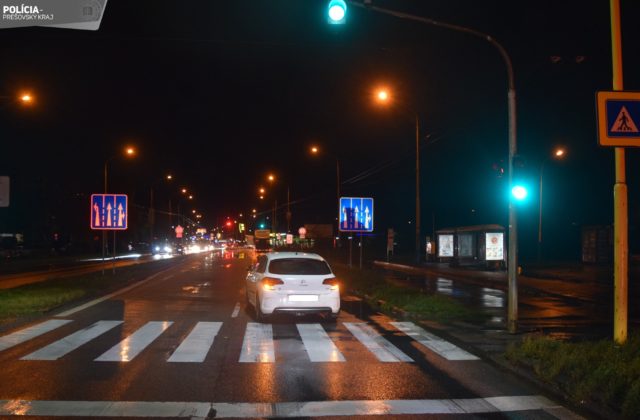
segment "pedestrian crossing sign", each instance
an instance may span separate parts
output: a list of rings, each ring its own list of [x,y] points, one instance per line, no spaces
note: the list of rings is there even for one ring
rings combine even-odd
[[[93,194],[91,197],[91,208],[90,227],[94,230],[126,230],[128,226],[128,196],[124,194]]]
[[[598,134],[599,144],[603,146],[630,147],[640,147],[640,104],[640,92],[606,91],[599,91],[597,95],[598,127]]]

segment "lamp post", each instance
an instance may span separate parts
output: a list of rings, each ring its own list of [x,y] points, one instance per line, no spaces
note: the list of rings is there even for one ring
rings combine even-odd
[[[551,156],[546,157],[543,161],[541,165],[539,177],[539,219],[538,232],[537,255],[538,263],[542,262],[541,261],[542,241],[542,225],[543,203],[543,179],[544,169],[546,162],[553,158],[558,159],[562,159],[565,155],[565,150],[561,148],[557,148]]]
[[[334,156],[336,163],[336,204],[338,207],[340,200],[340,184],[341,186],[340,177],[340,163],[339,158]],[[319,146],[314,145],[309,148],[311,155],[316,156],[321,152]],[[339,221],[336,224],[336,233],[334,237],[333,244],[334,242],[334,248],[337,248],[337,244],[335,238],[339,237],[340,232],[339,227]]]
[[[105,160],[104,165],[104,194],[108,194],[108,166],[111,161],[120,156],[121,155],[115,155]],[[104,270],[105,252],[108,245],[106,230],[102,230],[102,235],[102,275],[104,275]],[[115,274],[115,266],[116,244],[116,232],[114,229],[113,234],[113,254],[112,259],[113,263],[112,266],[113,274]],[[124,150],[125,157],[132,157],[136,155],[136,149],[128,145]]]
[[[415,253],[416,263],[420,263],[421,247],[421,208],[420,185],[420,161],[419,144],[420,132],[419,117],[417,113],[415,113],[415,183]],[[387,89],[383,88],[377,91],[375,95],[376,101],[381,104],[386,105],[390,103],[391,99],[391,94]]]
[[[506,66],[508,83],[508,133],[509,139],[508,144],[509,148],[508,159],[508,175],[509,191],[513,185],[513,166],[514,158],[517,152],[516,121],[516,97],[514,73],[511,59],[504,47],[489,35],[473,29],[457,25],[442,22],[427,18],[387,9],[372,5],[370,1],[363,3],[348,0],[347,3],[356,7],[428,25],[447,29],[471,35],[484,40],[497,49]],[[509,201],[508,230],[509,241],[508,248],[508,311],[507,328],[510,333],[517,333],[518,307],[517,274],[517,218],[513,200],[511,197]],[[617,156],[624,154],[624,148],[620,153],[616,152]]]

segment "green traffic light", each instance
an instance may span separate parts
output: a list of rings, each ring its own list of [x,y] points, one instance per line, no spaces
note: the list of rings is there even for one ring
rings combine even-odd
[[[343,0],[330,0],[328,7],[328,22],[331,24],[344,24],[346,20],[347,6],[346,2]]]
[[[260,229],[264,229],[265,227],[264,223],[261,223],[260,225]]]
[[[517,185],[512,188],[512,194],[515,199],[521,201],[525,199],[527,197],[528,193],[527,189],[523,186],[521,185]]]

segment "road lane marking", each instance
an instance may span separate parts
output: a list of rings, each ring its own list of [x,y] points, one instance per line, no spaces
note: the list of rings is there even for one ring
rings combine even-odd
[[[233,312],[231,316],[232,318],[236,318],[238,316],[241,306],[239,302],[235,305]]]
[[[186,338],[174,352],[168,360],[168,362],[203,362],[205,359],[222,325],[222,322],[198,322]]]
[[[76,313],[83,310],[96,305],[104,301],[112,298],[116,296],[127,292],[150,281],[161,274],[173,268],[170,268],[154,274],[142,280],[117,291],[99,298],[95,299],[84,304],[80,305],[68,310],[55,315],[55,317],[67,317]],[[167,280],[173,277],[173,275],[169,275],[162,279],[162,281]]]
[[[94,324],[84,329],[65,337],[22,358],[22,360],[56,360],[115,327],[123,323],[123,321],[99,321]]]
[[[239,362],[246,363],[255,363],[253,362],[268,363],[275,362],[275,356],[274,349],[272,324],[251,323],[250,321],[247,325],[243,341],[242,349]]]
[[[479,360],[479,358],[442,339],[439,337],[428,332],[411,322],[391,322],[390,324],[406,334],[424,346],[448,360],[454,361],[473,360]]]
[[[383,337],[376,332],[373,328],[365,323],[344,323],[345,327],[370,351],[382,362],[413,362],[412,359]]]
[[[199,402],[110,401],[50,401],[28,400],[0,400],[0,415],[11,416],[114,417],[189,418],[195,417],[206,418],[215,412],[215,418],[239,418],[243,417],[264,418],[277,418],[372,415],[426,415],[504,413],[519,411],[543,410],[548,414],[563,412],[565,416],[572,412],[543,396],[533,395],[531,396],[511,396],[463,399],[387,400],[317,401],[303,402],[249,403]],[[574,415],[576,419],[581,417]]]
[[[2,351],[17,345],[54,330],[68,323],[73,322],[70,320],[52,319],[20,330],[2,337],[0,337],[0,351]]]
[[[128,362],[132,360],[167,329],[174,322],[170,321],[150,321],[131,335],[94,360],[98,361]]]
[[[317,323],[315,324],[295,324],[301,337],[309,358],[313,362],[345,362],[345,359],[321,325]]]

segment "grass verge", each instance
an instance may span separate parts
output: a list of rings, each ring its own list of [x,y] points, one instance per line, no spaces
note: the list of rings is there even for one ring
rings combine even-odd
[[[476,322],[487,319],[488,315],[480,311],[462,304],[450,297],[438,295],[427,295],[414,288],[408,288],[388,283],[385,279],[384,273],[375,270],[365,269],[351,269],[341,264],[331,264],[334,271],[343,283],[346,290],[351,290],[365,296],[372,303],[376,304],[380,301],[384,301],[381,309],[389,311],[398,308],[414,315],[422,319],[435,321],[443,323],[455,321],[463,321]]]
[[[621,413],[624,418],[636,418],[640,412],[640,332],[631,334],[626,344],[622,346],[615,345],[611,340],[575,343],[565,342],[543,336],[528,337],[520,344],[511,346],[506,353],[507,359],[513,364],[526,366],[534,371],[543,381],[555,384],[576,403],[589,400],[608,406]]]
[[[149,263],[133,266],[120,268],[115,276],[108,274],[102,276],[100,271],[94,273],[66,278],[54,279],[15,288],[0,290],[0,325],[10,323],[18,318],[35,316],[40,315],[72,301],[88,297],[92,297],[108,291],[115,290],[137,279],[141,279],[145,274],[149,274],[150,270]]]

